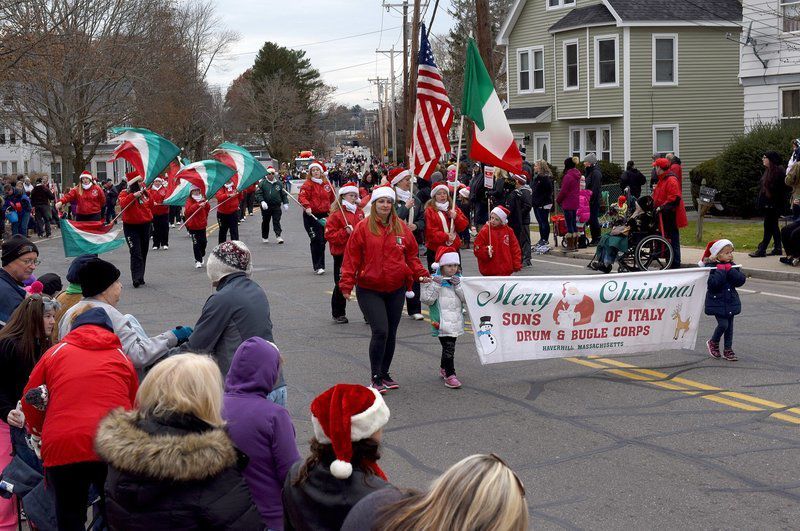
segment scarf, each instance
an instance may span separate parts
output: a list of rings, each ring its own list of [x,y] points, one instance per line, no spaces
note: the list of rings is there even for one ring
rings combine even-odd
[[[450,203],[449,201],[447,202],[442,202],[444,203],[436,202],[435,204],[438,210],[442,212],[447,212],[450,208]]]
[[[312,176],[311,181],[313,182],[320,185],[323,184],[323,180],[321,179],[313,178]]]
[[[78,284],[74,283],[70,283],[65,292],[68,294],[82,294],[82,287]]]
[[[342,206],[343,206],[351,213],[355,213],[358,206],[354,203],[350,203],[349,201],[343,200],[342,202]]]
[[[400,188],[395,188],[395,192],[399,203],[400,202],[404,203],[406,202],[410,199],[412,195],[410,191],[407,191]]]

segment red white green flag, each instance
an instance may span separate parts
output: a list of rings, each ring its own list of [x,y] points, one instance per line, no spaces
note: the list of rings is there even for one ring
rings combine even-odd
[[[510,172],[522,173],[522,158],[489,74],[481,58],[474,40],[469,38],[467,50],[462,106],[462,114],[472,120],[474,124],[472,140],[469,157],[474,160],[505,169]]]
[[[106,225],[99,221],[87,221],[81,222],[62,219],[60,223],[65,256],[70,258],[84,254],[99,254],[111,251],[125,244],[125,239],[116,239],[120,232],[119,228],[112,230],[114,225]]]
[[[241,191],[254,184],[266,176],[266,169],[250,152],[238,145],[228,142],[224,142],[218,148],[211,152],[213,158],[225,164],[236,171],[239,177],[239,181],[236,190]]]
[[[176,178],[186,181],[203,191],[207,199],[213,198],[215,193],[236,174],[235,170],[217,160],[203,160],[188,165],[183,168],[176,174]]]
[[[112,128],[112,134],[117,135],[109,141],[122,143],[115,149],[112,157],[109,162],[122,158],[128,162],[143,178],[146,185],[150,185],[156,177],[163,173],[169,165],[180,153],[180,149],[173,143],[148,129],[129,127]]]

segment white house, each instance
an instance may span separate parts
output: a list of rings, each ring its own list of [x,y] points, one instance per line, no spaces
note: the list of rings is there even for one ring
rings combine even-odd
[[[758,123],[773,123],[783,120],[800,118],[800,0],[743,0],[743,29],[741,37],[740,78],[744,91],[744,126],[746,130]]]

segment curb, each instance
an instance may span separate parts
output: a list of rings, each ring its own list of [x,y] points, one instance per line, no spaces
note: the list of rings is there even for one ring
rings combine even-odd
[[[789,281],[800,282],[800,268],[794,268],[790,271],[776,271],[742,266],[742,272],[746,275],[751,278],[775,281]],[[552,249],[546,254],[553,256],[586,261],[587,264],[594,256],[594,252],[578,251],[579,252],[568,253],[560,249]],[[681,268],[691,268],[697,266],[684,263]]]

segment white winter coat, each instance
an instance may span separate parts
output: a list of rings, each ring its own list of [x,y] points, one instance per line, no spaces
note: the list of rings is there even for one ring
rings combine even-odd
[[[465,300],[463,291],[460,285],[456,287],[448,286],[442,286],[434,282],[431,282],[421,285],[421,294],[420,298],[422,303],[431,306],[438,301],[440,316],[438,330],[438,336],[447,337],[458,337],[464,333],[464,318],[462,310],[463,304]]]

